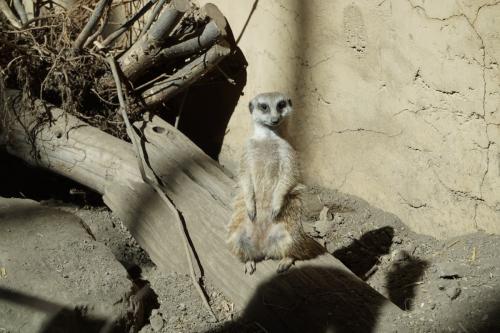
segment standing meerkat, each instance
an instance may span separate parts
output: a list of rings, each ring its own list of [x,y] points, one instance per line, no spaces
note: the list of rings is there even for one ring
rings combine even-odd
[[[251,100],[249,107],[254,127],[253,135],[248,140],[240,162],[238,189],[235,199],[233,216],[228,226],[229,235],[228,240],[231,250],[245,265],[245,272],[251,274],[256,270],[256,261],[264,259],[280,259],[277,272],[281,273],[289,269],[296,259],[311,259],[324,251],[321,246],[305,234],[301,224],[302,204],[300,197],[300,173],[296,153],[289,143],[281,136],[282,122],[292,113],[292,104],[290,98],[278,92],[260,94]]]

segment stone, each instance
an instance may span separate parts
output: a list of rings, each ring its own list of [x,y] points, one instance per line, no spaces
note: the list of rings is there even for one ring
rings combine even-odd
[[[338,249],[338,248],[337,244],[334,242],[330,242],[326,243],[326,248],[329,253],[334,254],[332,253]]]
[[[150,323],[151,327],[155,332],[160,332],[164,325],[164,321],[161,315],[157,313],[155,315],[151,315],[150,319]]]
[[[332,221],[324,220],[319,220],[314,223],[314,228],[318,235],[318,236],[323,237],[324,237],[331,228],[332,226]]]
[[[391,258],[392,262],[400,262],[404,261],[408,259],[408,253],[405,252],[407,251],[400,250],[396,250],[391,253]]]
[[[81,220],[74,215],[57,209],[43,206],[32,200],[0,198],[0,262],[6,273],[0,280],[0,292],[10,297],[0,297],[0,327],[7,331],[18,332],[50,332],[95,331],[103,327],[111,317],[118,325],[119,331],[128,331],[136,319],[128,306],[127,300],[132,295],[133,284],[128,278],[127,272],[107,247],[95,241],[83,227]],[[78,272],[70,274],[65,272]]]
[[[459,278],[463,277],[465,272],[465,267],[464,267],[458,263],[452,262],[446,262],[442,263],[438,263],[437,266],[437,272],[439,277],[442,278],[448,279]]]
[[[461,291],[460,287],[456,286],[454,286],[447,289],[446,288],[446,293],[451,300],[453,300],[457,298],[460,295]]]

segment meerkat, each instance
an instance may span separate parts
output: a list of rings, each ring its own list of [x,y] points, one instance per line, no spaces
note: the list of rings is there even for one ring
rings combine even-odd
[[[240,162],[238,189],[235,197],[233,214],[228,227],[229,236],[227,241],[232,252],[244,263],[245,273],[252,274],[256,268],[256,261],[267,259],[279,259],[277,273],[285,272],[294,264],[295,260],[312,258],[324,252],[321,246],[305,234],[301,223],[302,211],[300,174],[296,151],[292,147],[282,136],[283,123],[292,113],[292,103],[290,98],[278,92],[260,94],[251,100],[249,107],[254,126],[253,134],[248,140]]]

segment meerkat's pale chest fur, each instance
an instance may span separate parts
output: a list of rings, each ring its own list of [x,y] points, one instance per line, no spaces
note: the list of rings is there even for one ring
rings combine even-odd
[[[255,269],[255,262],[264,259],[281,259],[277,272],[287,271],[296,259],[307,259],[315,256],[322,252],[321,247],[304,233],[301,223],[302,210],[299,190],[300,172],[295,150],[280,135],[279,129],[283,121],[292,111],[291,99],[280,93],[267,93],[256,96],[249,105],[254,124],[254,133],[247,143],[240,162],[239,181],[239,189],[235,199],[233,217],[228,227],[229,233],[228,242],[233,253],[245,263],[245,271],[251,274]]]

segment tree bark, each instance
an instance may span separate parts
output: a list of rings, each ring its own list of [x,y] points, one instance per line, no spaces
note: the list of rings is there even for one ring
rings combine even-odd
[[[229,251],[225,244],[226,234],[225,226],[230,218],[232,193],[235,183],[221,169],[218,164],[206,155],[179,131],[158,117],[149,115],[145,120],[134,124],[142,143],[146,165],[151,166],[150,175],[161,180],[162,188],[183,215],[190,238],[193,243],[207,279],[227,296],[240,310],[246,308],[245,315],[268,329],[295,332],[307,322],[311,332],[320,332],[327,325],[331,311],[345,311],[332,306],[358,307],[370,314],[359,314],[359,322],[366,316],[366,327],[386,329],[401,312],[396,306],[374,291],[329,254],[304,262],[298,262],[287,274],[276,276],[277,262],[268,260],[257,264],[257,270],[252,276],[244,275],[243,266]],[[27,110],[21,110],[14,104],[16,116],[8,118],[0,127],[6,138],[5,144],[8,152],[34,165],[46,168],[85,185],[104,195],[105,202],[124,223],[159,268],[166,271],[186,272],[186,260],[181,240],[172,213],[150,186],[142,182],[131,145],[84,123],[60,109],[48,107],[52,120],[41,125]],[[325,313],[325,304],[311,300],[303,303],[310,290],[327,296],[331,304]],[[344,324],[340,318],[333,327],[340,331]],[[313,310],[322,314],[321,318],[313,315]],[[36,102],[36,108],[42,107],[42,102]],[[311,313],[311,317],[304,318],[304,313]]]
[[[173,74],[172,76],[164,80],[152,84],[144,89],[141,93],[141,97],[145,104],[151,107],[157,107],[169,99],[185,89],[208,72],[220,62],[225,57],[230,54],[230,47],[226,42],[222,41],[220,43],[214,45],[203,54],[199,56]]]
[[[210,20],[200,35],[166,48],[162,48],[161,44],[168,36],[172,29],[188,8],[187,4],[177,1],[173,3],[171,8],[164,12],[140,40],[133,45],[118,61],[124,74],[131,82],[136,82],[138,78],[154,66],[183,55],[194,54],[204,49],[213,45],[222,36],[226,36],[227,23],[225,18],[215,5],[211,4],[206,4],[202,11]]]

